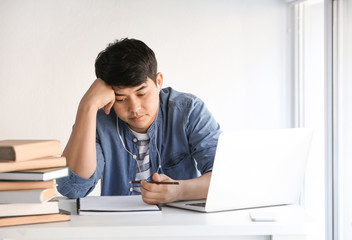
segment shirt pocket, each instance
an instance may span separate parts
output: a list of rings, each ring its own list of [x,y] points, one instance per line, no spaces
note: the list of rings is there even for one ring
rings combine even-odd
[[[175,180],[188,179],[194,178],[198,176],[195,164],[191,156],[187,153],[174,153],[170,155],[170,156],[167,160],[163,166],[164,173],[168,176]]]

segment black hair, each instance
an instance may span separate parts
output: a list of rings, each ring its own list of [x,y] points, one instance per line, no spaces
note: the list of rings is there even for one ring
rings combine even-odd
[[[95,69],[96,77],[101,79],[111,86],[136,87],[146,82],[148,77],[153,80],[156,85],[157,63],[154,52],[143,42],[139,40],[124,38],[125,39],[118,40],[108,45],[105,50],[101,51],[98,55],[95,62]]]

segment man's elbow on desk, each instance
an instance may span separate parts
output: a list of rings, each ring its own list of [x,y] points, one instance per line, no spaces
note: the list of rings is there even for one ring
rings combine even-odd
[[[81,177],[75,173],[71,170],[69,170],[69,176],[62,178],[60,178],[56,180],[57,184],[57,188],[58,192],[64,196],[65,196],[72,199],[82,198],[88,195],[94,188],[97,182],[95,181],[94,174],[93,174],[91,178],[87,179]]]

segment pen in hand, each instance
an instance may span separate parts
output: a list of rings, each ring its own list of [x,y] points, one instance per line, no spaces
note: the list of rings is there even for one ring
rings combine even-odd
[[[179,185],[179,182],[157,182],[153,181],[149,183],[159,184],[172,185]],[[129,181],[129,183],[134,184],[139,184],[142,182],[140,181]]]

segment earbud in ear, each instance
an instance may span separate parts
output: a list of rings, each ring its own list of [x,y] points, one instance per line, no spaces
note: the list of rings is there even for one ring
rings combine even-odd
[[[157,82],[157,87],[160,92],[160,87],[158,83]]]

